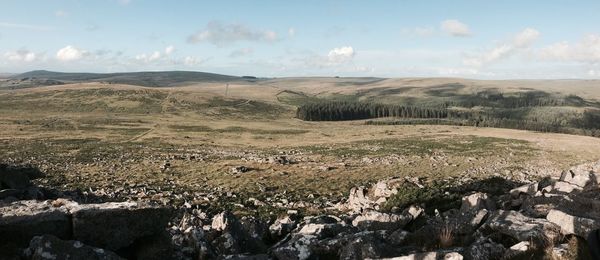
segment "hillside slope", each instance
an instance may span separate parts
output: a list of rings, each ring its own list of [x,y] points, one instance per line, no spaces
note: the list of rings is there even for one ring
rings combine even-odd
[[[148,87],[168,87],[186,85],[200,82],[203,83],[226,82],[255,81],[255,78],[241,77],[202,72],[186,71],[168,71],[146,72],[108,73],[73,73],[55,72],[42,70],[38,70],[11,76],[10,80],[0,85],[4,87],[19,88],[76,83],[101,82],[113,84],[124,84]]]

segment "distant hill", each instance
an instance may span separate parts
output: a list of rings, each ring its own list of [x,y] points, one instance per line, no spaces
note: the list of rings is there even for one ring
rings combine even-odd
[[[170,87],[196,83],[217,82],[246,81],[256,81],[256,78],[241,77],[202,72],[184,71],[137,72],[117,73],[72,73],[56,72],[41,70],[37,70],[16,75],[9,77],[10,81],[4,84],[7,87],[17,88],[22,87],[30,87],[36,85],[48,85],[47,82],[51,85],[73,83],[96,82],[103,82],[113,84],[125,84],[149,87]]]

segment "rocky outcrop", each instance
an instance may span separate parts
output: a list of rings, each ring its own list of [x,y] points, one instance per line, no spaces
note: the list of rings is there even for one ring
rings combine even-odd
[[[484,225],[484,227],[496,232],[509,236],[519,241],[527,241],[531,240],[542,241],[545,235],[545,229],[552,228],[553,224],[544,219],[531,218],[515,211],[498,210],[490,216]]]
[[[128,247],[138,239],[160,233],[164,230],[171,216],[170,210],[163,207],[154,207],[131,202],[125,202],[121,203],[113,203],[91,204],[75,205],[71,206],[69,210],[72,217],[72,226],[73,238],[88,244],[112,250]]]
[[[17,259],[39,259],[49,256],[60,258],[84,257],[90,259],[240,259],[499,259],[505,257],[537,257],[541,248],[551,243],[555,246],[543,252],[550,254],[567,254],[571,245],[567,239],[573,237],[585,238],[590,231],[600,228],[600,188],[597,182],[597,167],[579,166],[563,172],[562,176],[528,183],[500,182],[497,187],[488,187],[494,183],[486,181],[463,182],[456,186],[436,184],[432,190],[432,184],[417,178],[392,178],[380,181],[369,187],[354,187],[345,201],[326,201],[322,204],[330,207],[312,215],[307,213],[314,209],[291,202],[283,195],[273,198],[247,199],[222,190],[223,196],[205,195],[204,199],[185,200],[174,217],[169,209],[144,202],[114,202],[94,204],[81,204],[65,199],[42,201],[29,200],[0,202],[0,249],[0,254],[8,252]],[[251,214],[239,214],[210,207],[225,196],[236,199],[235,209],[247,207],[258,212],[268,206],[280,209],[267,220]],[[19,253],[28,245],[27,254]]]
[[[78,245],[83,244],[114,251],[126,248],[136,250],[132,246],[142,246],[150,237],[163,233],[171,216],[170,210],[162,207],[155,207],[143,204],[130,202],[94,204],[79,204],[70,200],[58,199],[59,200],[37,201],[31,200],[14,202],[0,207],[0,242],[14,244],[19,247],[23,247],[30,243],[31,255],[32,259],[46,255],[57,255],[59,259],[69,259],[59,257],[64,255],[62,251],[72,247],[74,251],[67,254],[76,256],[87,255],[92,258],[103,259],[104,254],[93,255],[93,251],[99,251],[89,247],[79,248]],[[56,247],[47,247],[46,244],[56,244]],[[61,239],[68,240],[76,240],[77,242],[62,241]],[[113,259],[107,254],[108,259]]]
[[[583,238],[587,237],[593,230],[600,229],[600,220],[574,216],[559,210],[551,209],[546,218],[550,222],[555,224],[560,227],[561,231],[565,234],[572,234],[577,235]]]
[[[32,237],[47,234],[65,239],[71,237],[71,216],[68,208],[64,205],[54,204],[50,201],[17,201],[4,206],[0,208],[0,243],[14,243],[20,245],[28,244]]]
[[[28,248],[25,251],[25,256],[29,259],[77,259],[100,260],[125,260],[113,252],[104,249],[86,245],[79,241],[65,241],[51,235],[35,236],[31,241]]]
[[[402,228],[412,220],[413,216],[409,214],[405,215],[401,214],[383,213],[375,211],[368,211],[358,216],[352,221],[352,225],[361,229],[370,230],[394,230]]]

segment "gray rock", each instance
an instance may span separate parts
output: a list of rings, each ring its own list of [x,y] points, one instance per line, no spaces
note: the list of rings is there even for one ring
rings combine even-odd
[[[555,209],[551,209],[546,218],[550,222],[555,224],[560,227],[561,231],[565,234],[574,234],[584,238],[588,236],[590,232],[596,229],[600,229],[600,221],[593,219],[575,216],[566,213],[562,211]]]
[[[318,241],[317,237],[312,235],[294,234],[287,242],[281,245],[275,245],[272,250],[272,254],[274,255],[276,259],[283,260],[304,260],[313,258],[315,255],[313,248],[317,245]]]
[[[121,203],[109,203],[80,205],[71,207],[71,211],[73,224],[73,237],[87,244],[109,249],[114,250],[126,247],[132,244],[139,238],[160,233],[166,227],[171,215],[171,211],[166,208],[149,206],[131,202],[125,202]]]
[[[574,191],[575,190],[579,191],[583,188],[574,184],[562,181],[557,181],[552,185],[544,188],[541,190],[547,193],[553,192],[554,193],[559,192],[566,193],[570,193]]]
[[[216,252],[223,255],[244,254],[246,253],[257,254],[265,253],[267,249],[266,245],[262,241],[262,237],[265,233],[267,229],[263,230],[252,223],[252,221],[246,221],[243,223],[239,220],[231,213],[226,211],[216,215],[213,217],[213,221],[211,226],[213,230],[218,232],[217,237],[211,242],[213,247],[218,251]]]
[[[65,241],[51,235],[44,235],[42,236],[37,236],[32,239],[29,246],[26,251],[27,258],[33,260],[58,259],[69,259],[104,260],[125,260],[113,252],[107,250],[86,245],[79,241]]]
[[[414,219],[410,214],[397,214],[383,213],[375,211],[368,211],[358,216],[352,221],[352,225],[359,228],[369,230],[395,230],[403,227]]]
[[[313,223],[308,223],[302,226],[297,234],[314,236],[319,238],[332,237],[336,235],[343,230],[344,230],[344,226],[340,224],[336,223],[329,224]]]
[[[24,189],[30,186],[30,180],[37,178],[43,175],[38,169],[30,167],[11,166],[4,164],[0,164],[0,189]]]
[[[496,243],[488,238],[484,237],[480,237],[473,243],[467,248],[465,255],[468,259],[501,259],[506,253],[506,249],[500,244]]]
[[[509,192],[511,196],[516,197],[523,193],[525,194],[532,195],[533,197],[538,190],[538,184],[536,181],[535,183],[527,184],[513,189]]]
[[[581,169],[576,167],[564,172],[561,175],[560,180],[566,182],[576,185],[583,188],[594,185],[598,186],[598,181],[595,174],[588,169]]]
[[[6,242],[12,242],[21,245],[25,245],[35,236],[46,234],[54,235],[60,238],[70,238],[71,224],[68,209],[62,205],[53,206],[51,201],[36,201],[30,200],[28,201],[20,201],[14,202],[6,206],[0,208],[0,244]]]
[[[473,211],[477,211],[481,209],[494,210],[495,206],[494,202],[490,199],[486,193],[477,192],[470,195],[463,197],[461,206],[460,211],[463,212]]]
[[[393,256],[395,252],[394,251],[395,247],[387,245],[375,232],[364,232],[352,236],[345,244],[341,249],[339,259],[355,260],[379,258]]]
[[[408,255],[389,258],[380,258],[380,260],[438,260],[442,259],[447,260],[461,260],[464,258],[463,257],[460,253],[456,252],[442,251],[434,251],[430,252],[416,253]]]
[[[297,223],[288,216],[284,216],[277,219],[276,220],[270,227],[269,225],[269,231],[271,235],[272,238],[280,238],[286,235],[296,228],[297,224]]]
[[[354,212],[361,212],[368,209],[373,209],[376,203],[368,198],[367,194],[368,190],[363,187],[355,187],[350,190],[350,194],[346,204],[346,208]]]
[[[531,239],[541,242],[545,234],[545,229],[552,227],[555,225],[544,219],[531,218],[515,211],[509,211],[499,210],[492,213],[482,228],[487,229],[507,235],[514,238],[519,241],[528,241]]]

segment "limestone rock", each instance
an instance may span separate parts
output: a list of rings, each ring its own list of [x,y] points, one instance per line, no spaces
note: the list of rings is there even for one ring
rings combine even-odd
[[[7,242],[18,243],[16,244],[25,245],[35,236],[46,234],[54,235],[60,238],[69,238],[70,234],[71,226],[68,209],[62,205],[57,207],[53,206],[50,201],[38,201],[30,200],[28,201],[20,201],[14,202],[6,206],[0,208],[0,244]]]
[[[367,193],[369,192],[363,187],[355,187],[350,190],[350,194],[346,206],[348,209],[354,212],[360,212],[367,209],[372,209],[376,203],[368,198]]]
[[[505,256],[506,250],[501,244],[496,243],[488,238],[484,237],[480,237],[472,244],[467,248],[465,255],[468,259],[502,259],[503,256]]]
[[[596,229],[600,229],[600,221],[593,219],[585,218],[571,215],[564,212],[556,209],[551,209],[547,216],[547,220],[559,226],[564,234],[574,234],[584,238],[588,236],[591,231]]]
[[[170,217],[171,213],[169,209],[160,207],[152,207],[132,202],[112,203],[92,204],[86,204],[77,206],[71,208],[72,219],[73,223],[72,229],[74,238],[88,244],[114,250],[126,247],[134,243],[139,238],[160,233],[166,227]]]
[[[523,193],[525,194],[532,195],[533,197],[538,190],[538,184],[536,181],[535,183],[527,184],[513,189],[509,192],[511,196],[516,197]]]
[[[29,246],[26,250],[26,254],[28,258],[33,260],[52,259],[69,259],[104,260],[125,260],[113,252],[107,250],[86,245],[79,241],[65,241],[51,235],[44,235],[42,236],[37,236],[32,239]]]
[[[529,241],[530,239],[534,239],[540,241],[543,239],[545,227],[549,227],[554,225],[544,219],[531,218],[515,211],[509,211],[499,210],[492,213],[482,228],[484,228],[507,235],[516,239],[519,241]]]
[[[490,199],[486,193],[477,192],[470,195],[466,196],[462,198],[462,202],[460,210],[462,212],[473,211],[477,211],[481,209],[494,210],[495,208],[494,202]]]
[[[295,221],[293,220],[288,216],[278,218],[270,227],[269,225],[269,231],[271,235],[271,237],[275,238],[279,238],[286,235],[292,231],[297,225]]]
[[[372,230],[393,230],[398,229],[403,227],[410,222],[413,218],[411,215],[383,213],[375,211],[368,211],[358,216],[351,222],[353,226],[363,229]]]

